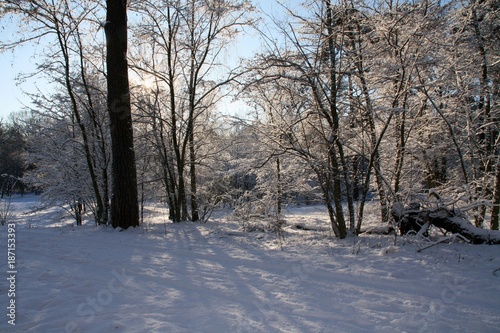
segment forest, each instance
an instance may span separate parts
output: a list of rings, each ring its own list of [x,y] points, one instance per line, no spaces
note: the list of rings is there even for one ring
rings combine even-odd
[[[136,219],[130,226],[141,224],[146,202],[159,202],[167,207],[169,221],[207,221],[217,209],[229,209],[244,222],[255,216],[269,218],[274,229],[281,227],[284,206],[324,204],[333,234],[340,239],[363,232],[366,203],[375,202],[380,225],[400,226],[405,210],[442,216],[434,207],[470,223],[475,228],[498,230],[500,214],[500,90],[500,2],[496,0],[409,0],[313,0],[276,2],[274,12],[266,12],[261,4],[247,0],[168,0],[128,1],[126,26],[119,38],[112,36],[110,9],[103,1],[30,0],[0,1],[0,6],[1,25],[18,24],[18,33],[9,40],[0,40],[0,51],[7,51],[26,44],[36,44],[37,72],[28,74],[46,79],[55,89],[50,93],[30,93],[30,104],[0,122],[0,181],[2,201],[14,193],[37,191],[48,205],[65,207],[78,226],[89,221],[94,224],[119,226],[120,213]],[[123,86],[113,74],[114,60],[122,55],[129,86]],[[116,87],[126,88],[124,104],[116,106],[109,98]],[[118,126],[125,126],[134,136],[118,137]],[[255,51],[244,42],[251,36],[260,45]],[[127,47],[110,57],[112,43]],[[120,212],[126,207],[137,207],[137,215]],[[112,203],[122,199],[120,209]]]

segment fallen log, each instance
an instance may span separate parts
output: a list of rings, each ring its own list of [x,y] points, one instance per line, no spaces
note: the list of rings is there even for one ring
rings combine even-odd
[[[398,224],[401,234],[404,235],[412,230],[419,233],[423,227],[431,225],[451,233],[461,235],[473,244],[500,244],[500,231],[483,229],[476,227],[469,222],[466,217],[459,212],[445,207],[440,207],[433,209],[422,209],[416,204],[412,204],[408,207],[404,207],[403,203],[395,203],[392,208],[392,213],[395,220]],[[423,232],[427,232],[425,229]]]

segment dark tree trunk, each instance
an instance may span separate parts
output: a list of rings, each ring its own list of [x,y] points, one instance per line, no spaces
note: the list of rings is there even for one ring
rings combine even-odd
[[[276,200],[277,206],[277,213],[279,218],[280,218],[282,210],[282,193],[281,174],[281,167],[280,158],[276,158],[276,164],[277,184],[277,196]]]
[[[495,180],[494,184],[493,205],[491,212],[491,229],[494,230],[499,230],[500,210],[500,161],[498,161],[496,167]]]
[[[396,203],[393,207],[393,215],[396,221],[398,221],[401,233],[404,234],[411,230],[419,232],[423,225],[428,223],[442,229],[455,234],[459,234],[474,244],[500,244],[500,232],[497,230],[489,230],[478,228],[473,225],[464,217],[452,210],[444,207],[440,207],[436,209],[422,209],[417,205],[404,208],[401,203]]]
[[[107,0],[107,14],[105,27],[107,47],[107,80],[108,98],[107,105],[110,118],[112,149],[112,185],[111,208],[111,220],[114,228],[119,227],[126,229],[130,227],[135,227],[139,225],[139,212],[138,201],[137,178],[133,140],[133,133],[128,76],[127,53],[127,2],[122,0]]]

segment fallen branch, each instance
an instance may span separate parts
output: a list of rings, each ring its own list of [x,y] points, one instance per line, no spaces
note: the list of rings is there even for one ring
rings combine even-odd
[[[316,231],[321,232],[328,231],[327,229],[323,228],[315,228],[307,227],[301,224],[296,224],[292,226],[292,227],[298,230],[309,231]]]
[[[483,229],[476,227],[469,222],[464,215],[457,211],[444,207],[421,209],[419,205],[411,205],[403,209],[401,203],[396,203],[392,210],[394,219],[398,224],[401,234],[403,235],[412,230],[419,234],[424,234],[429,224],[456,235],[460,235],[469,242],[473,244],[500,244],[500,231]]]
[[[449,241],[452,243],[457,239],[455,238],[459,238],[465,241],[465,242],[469,242],[469,240],[459,234],[453,234],[453,235],[443,238],[439,240],[421,248],[416,251],[419,252],[420,252],[431,247],[435,246],[435,245]]]

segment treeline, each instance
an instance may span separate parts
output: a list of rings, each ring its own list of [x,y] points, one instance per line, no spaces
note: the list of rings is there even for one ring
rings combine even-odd
[[[381,1],[377,2],[320,0],[282,6],[284,15],[276,18],[264,15],[248,1],[229,0],[181,1],[131,1],[129,9],[129,66],[140,204],[148,200],[162,200],[168,207],[171,221],[205,220],[214,208],[225,206],[247,214],[280,215],[283,203],[323,201],[329,213],[332,230],[341,238],[361,231],[366,200],[378,199],[381,223],[389,222],[393,202],[410,202],[429,188],[449,199],[451,204],[468,208],[469,217],[477,226],[498,229],[500,202],[500,141],[499,136],[500,22],[498,1]],[[32,95],[33,108],[18,119],[22,124],[22,141],[26,143],[23,181],[43,189],[44,198],[55,204],[68,204],[80,224],[84,207],[91,212],[96,223],[108,223],[111,177],[109,120],[106,112],[102,9],[97,1],[86,0],[75,4],[64,1],[16,1],[17,7],[2,15],[16,17],[33,32],[21,40],[3,43],[3,48],[15,47],[19,42],[43,39],[46,46],[38,57],[45,76],[62,88],[51,96]],[[228,53],[242,34],[252,30],[260,35],[261,51],[238,62],[228,60]],[[220,112],[231,96],[248,103],[250,113],[233,118]]]
[[[0,122],[0,199],[11,195],[14,193],[19,193],[23,194],[25,190],[24,184],[21,180],[27,167],[23,154],[24,154],[24,139],[22,129],[14,124]]]

